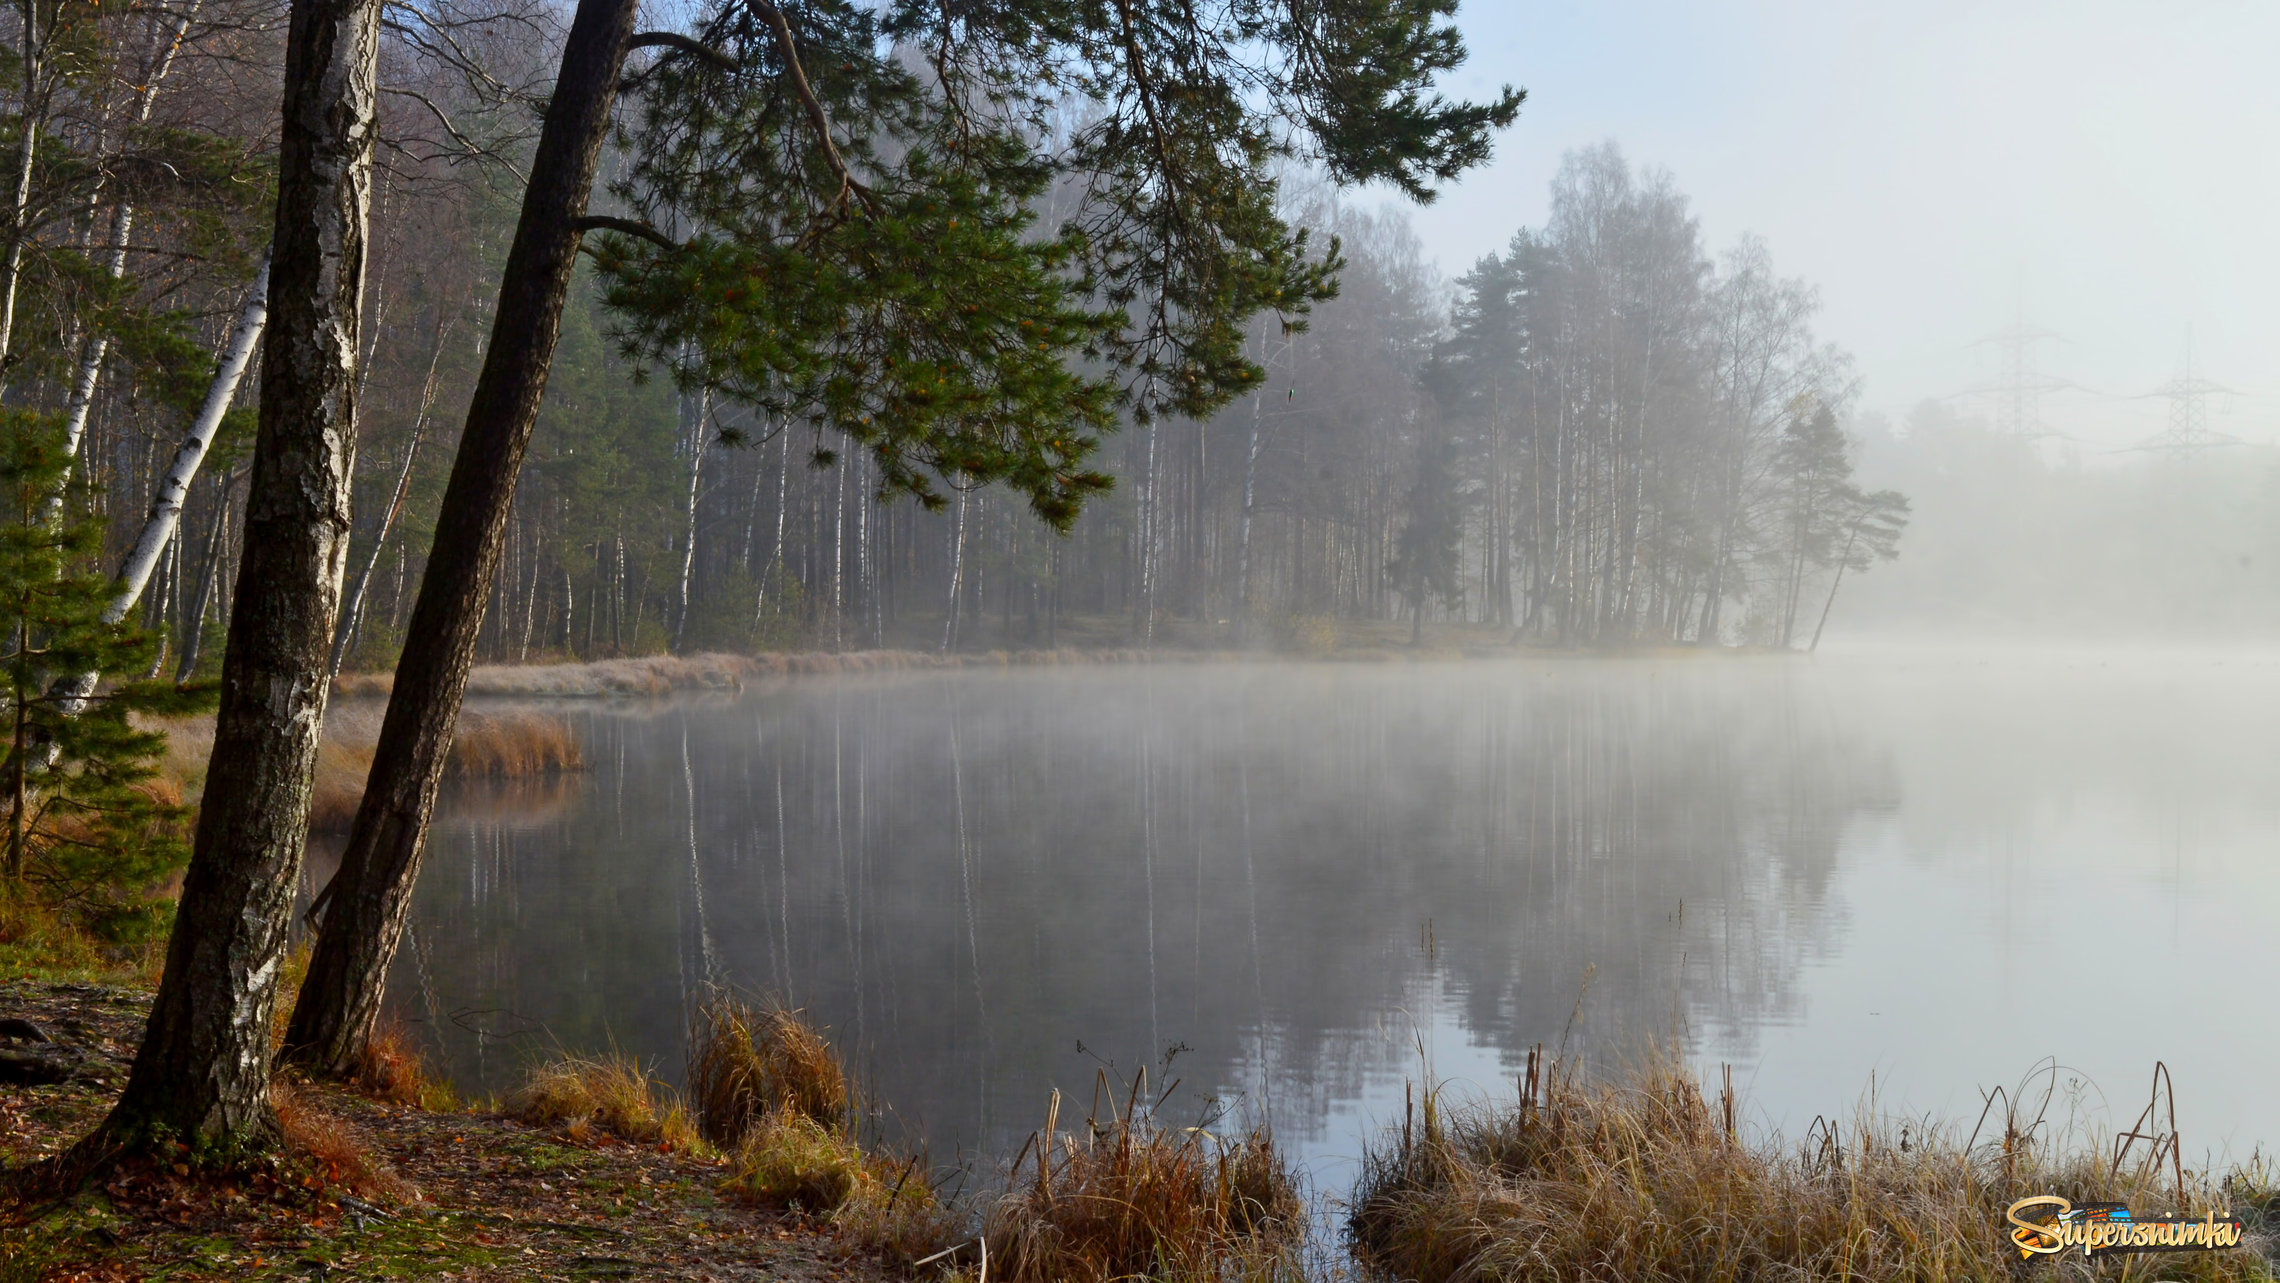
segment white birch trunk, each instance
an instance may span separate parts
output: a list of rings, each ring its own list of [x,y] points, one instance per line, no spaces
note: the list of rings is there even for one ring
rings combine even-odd
[[[140,599],[178,527],[187,493],[230,405],[267,320],[269,266],[266,260],[251,289],[205,400],[173,462],[158,485],[145,525],[123,562],[115,582],[114,594],[101,616],[106,624],[115,624],[124,619]],[[51,690],[66,716],[76,715],[95,688],[101,674],[90,672],[59,680]],[[57,748],[51,743],[43,748],[43,766],[52,764]]]
[[[678,608],[672,645],[674,653],[682,652],[691,608],[691,596],[698,524],[698,505],[706,436],[705,427],[710,407],[709,388],[703,388],[692,397],[684,395],[681,402],[692,411],[692,419],[686,438],[689,455],[684,554],[679,574]]]

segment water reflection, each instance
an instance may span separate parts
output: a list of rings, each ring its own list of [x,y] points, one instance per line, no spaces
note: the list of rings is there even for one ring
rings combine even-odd
[[[392,988],[397,1008],[435,1032],[460,1078],[499,1085],[531,1041],[619,1046],[677,1070],[687,1000],[711,980],[785,993],[828,1023],[901,1124],[947,1150],[1018,1143],[1053,1085],[1082,1092],[1103,1060],[1126,1072],[1177,1047],[1182,1097],[1242,1097],[1291,1138],[1337,1151],[1338,1108],[1414,1066],[1417,1042],[1451,1031],[1513,1063],[1536,1041],[1605,1048],[1679,1028],[1740,1056],[1762,1029],[1801,1018],[1800,964],[1831,949],[1843,917],[1829,891],[1849,825],[1900,802],[1889,754],[1850,723],[1809,669],[1787,663],[1685,662],[1380,667],[1223,665],[990,672],[804,680],[725,703],[575,710],[594,770],[581,787],[527,800],[470,788],[449,802],[421,888],[415,931]]]

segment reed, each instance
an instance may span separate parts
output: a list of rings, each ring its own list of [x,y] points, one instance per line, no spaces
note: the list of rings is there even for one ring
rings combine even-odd
[[[491,711],[466,709],[459,718],[446,768],[447,779],[526,779],[560,775],[585,770],[581,744],[573,727],[564,718],[532,710]],[[326,737],[320,746],[310,814],[311,832],[345,834],[352,826],[374,758],[380,720],[375,709],[338,709],[328,717]]]
[[[1308,1277],[1302,1254],[1306,1219],[1296,1179],[1263,1128],[1232,1138],[1158,1123],[1143,1097],[1144,1077],[1133,1084],[1121,1115],[1116,1115],[1111,1092],[1109,1120],[1088,1119],[1082,1138],[1059,1130],[1060,1095],[1054,1093],[1044,1124],[1016,1158],[1009,1189],[988,1211],[984,1223],[992,1276],[1020,1283],[1105,1283],[1109,1280],[1299,1280]]]
[[[574,1139],[585,1139],[596,1128],[627,1141],[655,1144],[683,1152],[703,1148],[685,1107],[665,1090],[637,1060],[614,1053],[593,1057],[563,1057],[534,1066],[507,1102],[509,1115],[536,1126],[559,1126]]]
[[[828,1041],[799,1012],[771,1002],[753,1003],[723,991],[702,1000],[693,1016],[687,1079],[701,1133],[712,1143],[728,1147],[775,1114],[804,1118],[827,1130],[844,1130],[852,1113],[847,1077]]]
[[[2006,1209],[2018,1198],[2053,1192],[2076,1202],[2123,1201],[2141,1212],[2225,1209],[2239,1188],[2190,1171],[2147,1123],[2135,1145],[2047,1116],[2056,1087],[2056,1070],[2031,1117],[2014,1092],[2000,1095],[1975,1134],[1878,1117],[1868,1105],[1848,1124],[1817,1121],[1801,1144],[1753,1143],[1740,1135],[1730,1084],[1711,1102],[1688,1067],[1659,1052],[1612,1079],[1597,1082],[1533,1056],[1518,1102],[1447,1107],[1433,1090],[1367,1153],[1347,1229],[1356,1257],[1374,1274],[1421,1283],[1507,1279],[1727,1281],[1757,1280],[2010,1280],[2023,1262],[2007,1239]],[[2072,1253],[2046,1259],[2049,1277],[2242,1280],[2271,1278],[2263,1252],[2250,1248],[2090,1261]]]

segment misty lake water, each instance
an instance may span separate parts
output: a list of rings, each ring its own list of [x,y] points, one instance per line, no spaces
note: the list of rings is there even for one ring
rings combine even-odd
[[[1610,1058],[1662,1038],[1711,1072],[1730,1063],[1757,1125],[1798,1135],[1817,1114],[1850,1114],[1873,1084],[1879,1109],[1971,1119],[1983,1088],[2014,1083],[2046,1056],[2101,1091],[2125,1124],[2140,1109],[2157,1058],[2173,1070],[2186,1153],[2237,1157],[2280,1138],[2266,997],[2280,968],[2280,654],[1937,651],[1799,657],[1043,667],[793,679],[730,698],[557,707],[579,726],[591,770],[558,786],[462,791],[446,799],[390,994],[466,1086],[503,1087],[540,1050],[620,1048],[678,1075],[686,1004],[709,981],[784,994],[827,1025],[896,1131],[925,1139],[934,1156],[1011,1155],[1057,1087],[1085,1102],[1104,1061],[1126,1075],[1177,1046],[1168,1114],[1201,1116],[1208,1097],[1267,1119],[1334,1192],[1372,1126],[1399,1119],[1405,1083],[1425,1074],[1506,1098],[1528,1048],[1539,1043]]]

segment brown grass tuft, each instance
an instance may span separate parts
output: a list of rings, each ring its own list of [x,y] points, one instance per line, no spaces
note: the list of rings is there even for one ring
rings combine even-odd
[[[1302,1279],[1304,1214],[1295,1178],[1263,1129],[1230,1140],[1196,1129],[1166,1127],[1152,1118],[1135,1088],[1122,1118],[1089,1122],[1082,1140],[1057,1130],[1060,1097],[1056,1092],[1045,1125],[1017,1159],[1011,1189],[988,1213],[986,1223],[992,1275],[1022,1283],[1104,1283],[1108,1280]]]
[[[2021,1261],[2005,1240],[2005,1211],[2018,1197],[2055,1192],[2076,1202],[2120,1201],[2143,1213],[2227,1208],[2227,1190],[2140,1143],[2116,1153],[2111,1139],[2047,1117],[2057,1085],[2055,1070],[2000,1098],[1977,1138],[1863,1113],[1849,1126],[1817,1120],[1804,1145],[1756,1144],[1738,1135],[1730,1086],[1711,1105],[1688,1067],[1658,1052],[1620,1077],[1598,1083],[1534,1057],[1519,1103],[1444,1109],[1435,1092],[1367,1155],[1348,1227],[1355,1253],[1373,1272],[1419,1283],[1482,1279],[1636,1280],[2008,1280]],[[2270,1277],[2260,1251],[2244,1249],[2135,1258],[2124,1277],[2230,1280]],[[2043,1278],[2113,1277],[2113,1266],[2069,1254],[2036,1267]],[[2040,1109],[2015,1104],[2023,1094]]]
[[[455,1092],[447,1085],[433,1079],[409,1029],[400,1020],[384,1019],[361,1049],[353,1079],[356,1085],[383,1101],[430,1112],[454,1112],[459,1103]]]
[[[852,1113],[846,1075],[828,1041],[799,1012],[771,1002],[753,1004],[723,991],[702,1002],[693,1015],[688,1083],[702,1134],[716,1145],[729,1146],[772,1115],[787,1113],[803,1117],[830,1131],[844,1128]]]
[[[754,1120],[729,1155],[729,1173],[720,1183],[720,1192],[731,1200],[773,1209],[796,1210],[827,1217],[835,1229],[866,1249],[906,1261],[927,1257],[956,1241],[963,1230],[958,1217],[939,1202],[917,1160],[898,1162],[861,1148],[845,1125],[832,1126],[792,1109],[777,1109]]]
[[[299,1087],[280,1079],[271,1084],[271,1101],[287,1148],[314,1164],[324,1180],[340,1185],[361,1197],[390,1202],[402,1201],[410,1192],[401,1180],[370,1154],[345,1122],[317,1108]]]
[[[508,1113],[522,1121],[540,1126],[559,1125],[574,1138],[580,1138],[596,1126],[622,1139],[686,1151],[700,1148],[701,1142],[685,1110],[636,1060],[613,1053],[595,1058],[568,1057],[538,1064],[508,1101]]]

